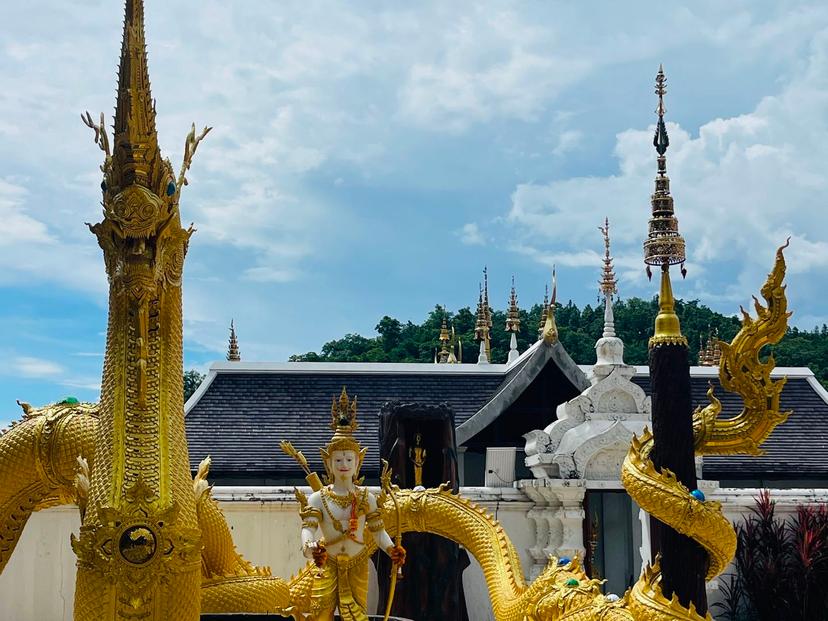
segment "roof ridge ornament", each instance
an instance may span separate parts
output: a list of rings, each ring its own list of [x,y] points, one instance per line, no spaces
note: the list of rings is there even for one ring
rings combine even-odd
[[[517,342],[517,335],[520,331],[520,327],[521,323],[515,286],[515,279],[513,274],[512,277],[509,304],[505,328],[505,331],[511,333],[510,342],[510,347],[508,355],[507,362],[511,363],[515,361],[519,358],[519,354]]]
[[[557,296],[557,283],[556,268],[553,264],[552,275],[552,293],[547,312],[542,335],[543,340],[548,344],[552,344],[558,341],[559,335],[555,319],[555,315]]]
[[[548,287],[548,283],[545,283],[545,291],[541,311],[541,315],[538,328],[538,340],[542,340],[543,336],[543,332],[546,322],[549,306],[548,293],[549,295]]]
[[[234,320],[231,319],[229,340],[228,347],[228,351],[226,357],[227,360],[237,362],[241,360],[237,337],[234,326]]]
[[[605,251],[603,260],[602,277],[599,283],[599,290],[603,294],[605,307],[603,337],[615,337],[614,320],[613,310],[612,306],[613,296],[617,295],[617,281],[613,266],[613,259],[610,252],[610,247],[609,226],[608,217],[605,217],[604,226],[598,227],[603,236]]]
[[[475,339],[480,341],[480,356],[478,362],[483,364],[491,362],[491,348],[490,333],[492,325],[492,317],[489,305],[488,288],[488,280],[487,267],[484,265],[483,274],[484,280],[480,285],[479,298],[477,310],[477,316],[474,333]]]

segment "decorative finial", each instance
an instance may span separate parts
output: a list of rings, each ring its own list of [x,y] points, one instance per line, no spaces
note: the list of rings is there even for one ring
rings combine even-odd
[[[678,230],[678,221],[674,213],[673,199],[670,193],[669,178],[666,173],[666,153],[669,143],[664,117],[665,109],[663,99],[666,92],[666,79],[661,65],[656,78],[656,87],[655,91],[660,99],[656,111],[658,119],[653,143],[657,153],[658,171],[655,181],[655,191],[651,198],[652,215],[649,221],[649,230],[648,237],[644,244],[644,260],[647,267],[647,276],[651,276],[651,266],[661,267],[661,283],[659,301],[660,310],[656,319],[655,334],[650,341],[651,346],[662,344],[687,344],[686,338],[681,334],[679,321],[675,311],[675,306],[669,274],[669,266],[681,264],[682,277],[687,273],[684,267],[685,257],[685,242]]]
[[[241,361],[237,337],[234,327],[234,320],[231,319],[228,351],[226,357],[227,361]]]
[[[488,279],[487,268],[485,265],[483,272],[484,278],[484,286],[483,290],[484,300],[484,307],[486,312],[486,316],[487,324],[490,330],[492,327],[492,316],[489,302],[488,283]]]
[[[480,289],[477,316],[475,327],[475,339],[481,341],[481,358],[478,362],[487,362],[491,360],[490,330],[492,325],[491,314],[488,299],[488,288],[487,269],[485,266],[483,271],[484,279],[484,284],[480,284]]]
[[[446,362],[449,364],[455,364],[459,363],[462,359],[462,348],[458,353],[460,360],[458,360],[458,356],[454,354],[457,344],[457,339],[454,324],[452,321],[451,329],[451,333],[448,352],[448,357]]]
[[[436,363],[447,363],[449,359],[449,345],[450,337],[446,317],[444,314],[442,321],[441,329],[439,337],[441,347],[439,352],[436,357]]]
[[[509,304],[505,329],[506,331],[511,333],[510,342],[510,348],[507,360],[508,364],[518,360],[519,354],[517,343],[517,335],[520,331],[520,326],[521,322],[519,312],[514,278],[513,274],[512,279]]]
[[[719,340],[718,328],[714,328],[713,335],[712,358],[713,366],[719,366],[721,362],[722,352],[720,338]]]
[[[599,283],[599,290],[604,295],[605,311],[605,319],[603,337],[612,337],[616,336],[614,328],[614,319],[612,305],[613,296],[617,293],[617,284],[616,277],[614,272],[610,250],[609,225],[608,218],[605,217],[605,222],[603,227],[598,227],[603,236],[605,250],[605,254],[603,260],[602,277]]]
[[[553,264],[552,277],[552,295],[549,303],[548,310],[543,330],[543,340],[550,344],[558,341],[558,331],[555,320],[555,315],[557,292],[557,284],[556,269]]]
[[[520,333],[520,320],[518,304],[514,280],[514,276],[512,276],[512,280],[509,304],[505,329],[507,332]]]
[[[542,309],[541,316],[538,329],[538,340],[542,340],[543,336],[543,332],[546,322],[548,312],[549,308],[548,293],[548,282],[545,286],[545,291],[542,305]]]

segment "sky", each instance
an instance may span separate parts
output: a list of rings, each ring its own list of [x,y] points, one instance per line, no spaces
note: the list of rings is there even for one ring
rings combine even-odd
[[[828,5],[821,2],[568,3],[538,2],[415,3],[209,0],[146,0],[149,65],[162,151],[178,169],[190,123],[215,127],[199,148],[181,199],[182,221],[196,226],[185,266],[184,317],[185,367],[204,371],[226,353],[229,321],[235,319],[243,361],[281,361],[351,332],[371,336],[382,315],[420,322],[437,303],[452,310],[475,305],[482,268],[488,266],[492,304],[504,308],[513,274],[521,306],[538,303],[556,263],[560,300],[596,304],[603,246],[598,227],[608,216],[621,297],[654,295],[657,284],[647,282],[641,257],[656,166],[652,140],[656,101],[653,83],[660,62],[667,75],[668,168],[681,232],[688,242],[687,280],[674,280],[675,294],[732,315],[759,290],[777,247],[790,235],[788,291],[794,324],[808,329],[828,321],[824,300],[828,262]],[[114,0],[45,1],[0,3],[0,426],[19,415],[16,398],[38,406],[70,395],[97,401],[104,347],[107,286],[100,249],[84,223],[100,221],[100,153],[79,114],[113,114],[123,7]]]

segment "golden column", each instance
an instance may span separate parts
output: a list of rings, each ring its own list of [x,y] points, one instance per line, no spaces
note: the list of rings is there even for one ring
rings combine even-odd
[[[121,619],[196,621],[200,613],[201,546],[185,434],[183,409],[181,280],[188,241],[194,229],[181,228],[178,201],[193,154],[209,127],[196,137],[194,126],[185,143],[184,161],[178,179],[159,149],[146,59],[143,0],[126,0],[112,152],[102,117],[97,125],[87,112],[84,120],[95,132],[95,140],[106,156],[102,168],[103,220],[90,228],[102,249],[109,283],[109,312],[98,433],[87,507],[79,537],[72,540],[78,566],[74,619],[78,621]]]

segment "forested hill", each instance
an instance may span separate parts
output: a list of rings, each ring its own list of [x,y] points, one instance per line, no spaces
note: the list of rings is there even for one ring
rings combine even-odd
[[[463,363],[476,363],[479,349],[474,340],[475,314],[467,307],[450,314],[439,305],[419,325],[384,316],[375,327],[378,335],[373,337],[350,334],[324,344],[320,353],[312,352],[291,356],[290,361],[387,362],[432,362],[439,344],[438,337],[443,316],[452,322],[463,344]],[[592,364],[595,360],[594,344],[603,332],[603,305],[578,307],[570,301],[565,305],[558,304],[555,316],[562,344],[578,364]],[[625,360],[628,364],[647,365],[647,342],[652,333],[653,322],[658,310],[657,299],[647,300],[631,298],[614,303],[616,332],[625,342]],[[828,325],[809,332],[792,328],[780,343],[772,348],[778,366],[808,366],[824,385],[828,386]],[[678,300],[675,307],[690,345],[691,364],[697,364],[700,335],[705,339],[712,329],[717,329],[721,340],[731,340],[740,327],[739,319],[718,314],[697,301],[685,302]],[[505,363],[508,354],[510,334],[505,332],[506,312],[493,309],[492,348],[492,362]],[[529,310],[520,311],[521,331],[518,335],[518,347],[521,352],[537,340],[541,306],[536,304]]]

